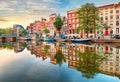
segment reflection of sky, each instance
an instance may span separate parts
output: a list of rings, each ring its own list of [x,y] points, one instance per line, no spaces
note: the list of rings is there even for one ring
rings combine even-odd
[[[83,79],[82,74],[74,69],[72,69],[68,68],[67,63],[62,65],[60,68],[59,65],[54,65],[49,62],[49,59],[48,59],[44,61],[43,62],[40,58],[36,58],[34,55],[30,55],[30,52],[26,50],[25,49],[22,53],[18,54],[13,53],[13,51],[9,51],[1,50],[0,52],[4,52],[3,53],[5,52],[5,54],[2,54],[0,53],[0,82],[120,82],[120,80],[118,78],[102,74],[98,74],[94,79],[89,79],[89,80],[84,77]],[[2,59],[2,61],[5,60],[6,62],[8,61],[7,65],[4,65],[4,62],[1,62]]]

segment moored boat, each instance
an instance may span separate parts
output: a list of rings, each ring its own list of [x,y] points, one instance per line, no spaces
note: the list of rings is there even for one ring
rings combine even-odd
[[[91,39],[71,39],[71,42],[78,43],[91,42],[93,40]]]
[[[54,42],[56,40],[52,39],[44,39],[45,42]]]

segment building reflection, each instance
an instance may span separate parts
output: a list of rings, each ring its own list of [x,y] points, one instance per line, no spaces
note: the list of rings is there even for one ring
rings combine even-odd
[[[81,72],[83,76],[83,77],[90,78],[94,78],[94,77],[97,73],[101,73],[106,74],[120,78],[120,48],[117,46],[116,46],[109,44],[91,44],[93,45],[84,44],[66,43],[52,43],[38,42],[34,42],[31,41],[27,42],[18,42],[14,44],[14,51],[17,53],[22,52],[26,47],[31,53],[31,54],[36,56],[36,58],[41,58],[43,60],[49,59],[51,64],[57,64],[61,66],[63,63],[67,63],[69,68],[75,69]],[[1,45],[0,47],[1,49]]]

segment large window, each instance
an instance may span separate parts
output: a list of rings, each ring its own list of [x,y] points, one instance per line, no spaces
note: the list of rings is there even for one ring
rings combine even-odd
[[[113,19],[113,16],[111,14],[110,19]]]
[[[106,15],[105,20],[108,20],[108,17]]]
[[[103,20],[103,17],[101,17],[101,20]]]
[[[111,10],[110,13],[111,15],[113,12],[113,10]]]
[[[119,19],[119,15],[116,15],[116,19]]]
[[[119,12],[119,10],[116,10],[116,14],[120,13]]]
[[[116,26],[119,26],[119,21],[116,21]]]
[[[73,12],[72,16],[74,17],[75,15]]]
[[[119,28],[116,28],[116,33],[119,33]]]
[[[72,21],[74,24],[75,20],[75,19],[73,19]]]
[[[110,34],[113,34],[113,30],[110,30]]]

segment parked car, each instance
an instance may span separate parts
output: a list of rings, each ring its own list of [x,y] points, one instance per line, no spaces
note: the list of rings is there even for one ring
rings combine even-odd
[[[120,36],[119,35],[115,35],[114,38],[116,39],[120,39]]]

